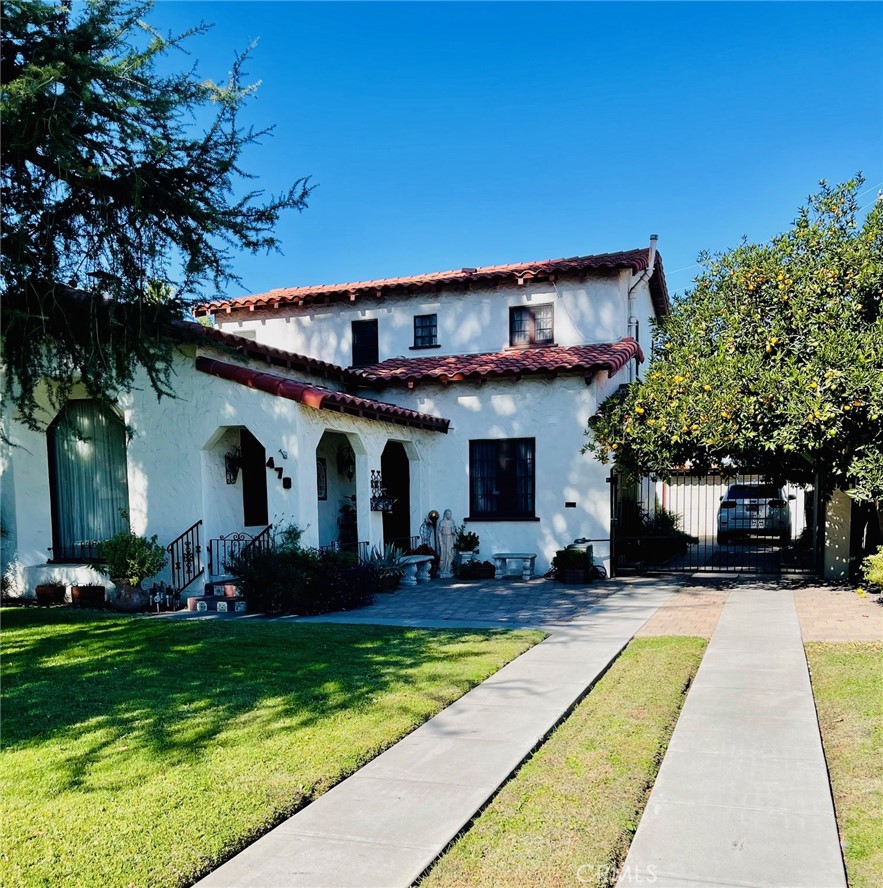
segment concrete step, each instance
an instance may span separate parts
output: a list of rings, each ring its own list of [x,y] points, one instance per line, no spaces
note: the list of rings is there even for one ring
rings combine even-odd
[[[187,610],[194,612],[210,612],[243,614],[247,612],[246,598],[238,595],[205,595],[190,597],[187,601]]]
[[[241,593],[240,587],[238,581],[225,579],[207,582],[205,585],[205,596],[218,596],[230,598],[239,597]]]

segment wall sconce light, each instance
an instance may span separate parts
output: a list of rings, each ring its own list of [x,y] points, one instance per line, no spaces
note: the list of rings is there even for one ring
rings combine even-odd
[[[372,470],[371,475],[371,496],[370,507],[372,511],[388,512],[392,512],[396,500],[390,497],[382,481],[382,474],[380,470]]]
[[[236,484],[241,464],[241,451],[239,447],[236,447],[231,451],[226,452],[224,456],[226,482],[229,486]]]
[[[346,476],[351,482],[355,474],[356,461],[354,452],[348,441],[340,446],[337,455],[337,465],[339,474]]]

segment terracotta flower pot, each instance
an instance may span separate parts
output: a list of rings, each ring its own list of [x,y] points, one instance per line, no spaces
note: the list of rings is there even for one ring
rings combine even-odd
[[[82,586],[72,586],[71,591],[73,606],[83,608],[103,608],[105,603],[105,587],[100,585],[84,585]]]
[[[41,606],[48,606],[54,604],[60,604],[64,602],[65,590],[65,586],[60,584],[42,584],[35,587],[35,592],[38,604]]]

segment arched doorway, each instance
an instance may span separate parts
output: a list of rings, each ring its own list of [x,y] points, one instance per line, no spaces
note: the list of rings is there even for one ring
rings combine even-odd
[[[392,511],[383,513],[384,543],[395,545],[406,550],[410,547],[411,530],[410,525],[410,463],[404,447],[400,442],[388,441],[381,456],[381,470],[384,486],[388,494],[394,501]]]

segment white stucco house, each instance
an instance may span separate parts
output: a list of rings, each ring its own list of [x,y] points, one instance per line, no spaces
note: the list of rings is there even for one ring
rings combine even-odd
[[[449,509],[480,536],[482,557],[498,551],[535,551],[537,571],[545,571],[556,550],[579,536],[603,541],[610,537],[609,470],[581,452],[587,420],[605,398],[639,372],[652,320],[666,313],[670,302],[654,237],[649,248],[569,259],[477,268],[358,283],[291,288],[203,305],[196,313],[212,318],[213,327],[182,323],[174,365],[176,397],[157,400],[145,378],[110,411],[76,390],[60,411],[44,410],[45,430],[34,432],[8,416],[6,433],[12,444],[0,452],[4,566],[13,588],[24,594],[52,578],[70,584],[99,580],[91,564],[95,542],[120,529],[120,509],[128,512],[132,529],[177,546],[163,580],[181,583],[181,562],[193,556],[197,533],[203,574],[218,573],[223,547],[233,534],[257,535],[271,524],[293,522],[305,528],[304,542],[314,546],[408,544],[429,511]],[[199,577],[183,594],[201,593]],[[598,542],[595,554],[605,558],[605,543]]]

